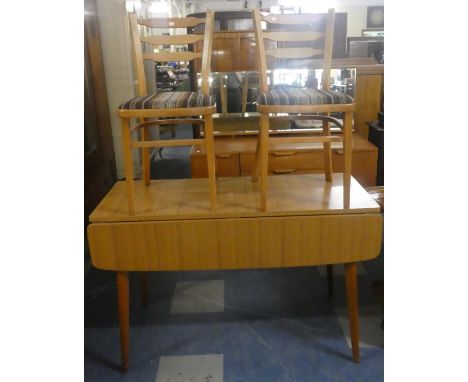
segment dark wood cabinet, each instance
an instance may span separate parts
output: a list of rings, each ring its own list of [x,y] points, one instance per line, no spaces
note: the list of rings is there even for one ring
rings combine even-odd
[[[88,217],[100,201],[115,183],[116,177],[114,150],[109,114],[107,93],[101,47],[97,9],[95,0],[85,0],[84,37],[84,163],[84,206],[85,226],[88,222]]]

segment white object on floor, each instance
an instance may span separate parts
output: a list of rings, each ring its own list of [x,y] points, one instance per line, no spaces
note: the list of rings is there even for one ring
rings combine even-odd
[[[164,356],[160,357],[158,371],[156,377],[155,382],[223,382],[223,354],[210,354],[208,355],[180,356]]]

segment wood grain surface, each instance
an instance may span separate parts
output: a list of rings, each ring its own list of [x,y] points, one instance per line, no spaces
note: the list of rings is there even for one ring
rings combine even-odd
[[[268,177],[269,189],[268,194],[269,210],[262,212],[258,210],[259,202],[258,184],[247,177],[217,178],[217,211],[211,211],[208,178],[166,180],[152,180],[150,186],[145,186],[143,181],[134,181],[134,215],[128,214],[126,184],[118,181],[90,216],[90,222],[148,221],[149,220],[175,220],[248,217],[318,215],[338,214],[375,213],[380,212],[380,207],[358,182],[352,178],[351,191],[351,204],[349,209],[343,209],[342,174],[335,174],[332,182],[326,182],[323,174],[306,174],[302,175],[277,175]]]
[[[113,223],[93,223],[88,226],[88,236],[92,262],[96,268],[108,270],[147,271],[237,269],[306,266],[369,260],[378,256],[381,244],[382,216],[376,212],[371,214],[351,214],[335,215],[215,219]]]

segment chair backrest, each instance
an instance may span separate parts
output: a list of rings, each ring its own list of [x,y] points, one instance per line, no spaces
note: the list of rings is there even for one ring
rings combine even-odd
[[[210,72],[211,54],[212,37],[214,25],[214,12],[208,11],[205,18],[185,17],[187,18],[155,18],[139,19],[135,13],[129,13],[129,18],[133,55],[138,85],[138,95],[142,96],[147,95],[147,91],[144,67],[144,60],[150,60],[159,62],[182,61],[190,61],[198,58],[202,58],[201,83],[201,91],[208,95],[209,93],[209,84],[208,80]],[[204,34],[187,34],[148,36],[141,36],[138,25],[144,26],[150,28],[184,28],[185,30],[203,23],[205,23]],[[185,45],[192,44],[199,41],[203,41],[203,49],[202,53],[196,53],[192,51],[172,52],[166,51],[162,51],[151,53],[144,53],[142,47],[142,42],[153,46],[170,45]]]
[[[276,59],[308,59],[319,56],[323,56],[323,66],[322,89],[329,90],[330,86],[330,77],[333,43],[333,35],[335,14],[334,9],[329,9],[325,24],[317,23],[317,14],[289,14],[285,15],[271,14],[264,16],[258,8],[253,10],[254,25],[258,49],[260,88],[261,92],[268,92],[267,71],[267,55]],[[312,42],[322,42],[323,48],[319,49],[310,46],[304,47],[298,47],[296,43],[309,43]],[[262,21],[274,27],[287,25],[290,26],[290,30],[278,29],[272,29],[262,30]],[[265,49],[265,40],[268,40],[275,42],[272,49]],[[318,26],[322,30],[311,30],[311,25]],[[282,43],[287,43],[289,46],[294,45],[294,47],[281,47]]]

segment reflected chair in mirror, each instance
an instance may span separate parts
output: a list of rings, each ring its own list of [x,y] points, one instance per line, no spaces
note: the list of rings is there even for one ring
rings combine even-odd
[[[138,92],[138,96],[123,103],[119,106],[118,115],[121,119],[123,150],[128,198],[129,215],[135,214],[135,202],[133,162],[132,149],[142,149],[142,172],[145,186],[150,186],[150,161],[149,148],[188,146],[199,144],[205,145],[207,153],[208,177],[211,210],[216,210],[216,185],[213,128],[212,114],[215,113],[215,99],[209,95],[209,81],[214,12],[207,12],[205,18],[161,18],[139,19],[135,13],[129,13],[129,19],[132,47]],[[155,62],[184,62],[193,60],[201,57],[202,62],[201,73],[201,91],[165,91],[148,95],[144,67],[144,60],[151,60]],[[204,126],[204,138],[199,139],[149,140],[149,127],[180,124],[196,124]],[[186,31],[202,23],[205,23],[204,34],[183,34],[142,36],[139,34],[148,28],[167,29],[172,28]],[[154,47],[162,48],[161,45],[189,45],[199,41],[203,41],[203,49],[201,53],[197,53],[190,51],[183,51],[173,52],[151,48],[152,53],[143,53],[142,44],[149,44]],[[135,119],[137,123],[131,126],[130,121]],[[139,137],[135,138],[134,131],[139,132]]]
[[[242,78],[242,89],[241,93],[242,97],[241,104],[241,113],[245,114],[254,102],[256,105],[256,100],[258,96],[258,72],[244,72]]]
[[[256,157],[253,180],[259,180],[260,196],[260,209],[265,212],[267,208],[269,143],[278,142],[300,143],[317,142],[323,143],[326,182],[332,182],[332,163],[331,142],[343,141],[344,157],[343,190],[343,208],[349,208],[350,196],[352,141],[352,120],[355,107],[353,98],[347,94],[330,91],[330,77],[333,42],[333,34],[335,13],[333,9],[329,10],[325,23],[317,23],[317,14],[280,15],[276,14],[262,15],[258,9],[254,9],[253,13],[255,33],[258,49],[260,92],[257,102],[257,110],[260,114],[260,130],[257,142]],[[270,63],[283,62],[287,59],[297,67],[296,63],[304,59],[317,58],[318,55],[323,57],[322,89],[268,87],[267,70]],[[322,120],[323,133],[317,136],[269,137],[269,120],[279,113],[287,113],[291,119]],[[343,135],[332,135],[330,131],[330,123],[334,123],[342,129]],[[343,124],[335,118],[330,117],[330,113],[344,113]],[[262,30],[262,25],[265,21],[271,29]],[[272,29],[285,26],[288,25],[288,29]],[[323,45],[322,49],[315,48],[318,44]],[[302,44],[307,46],[297,47]]]

